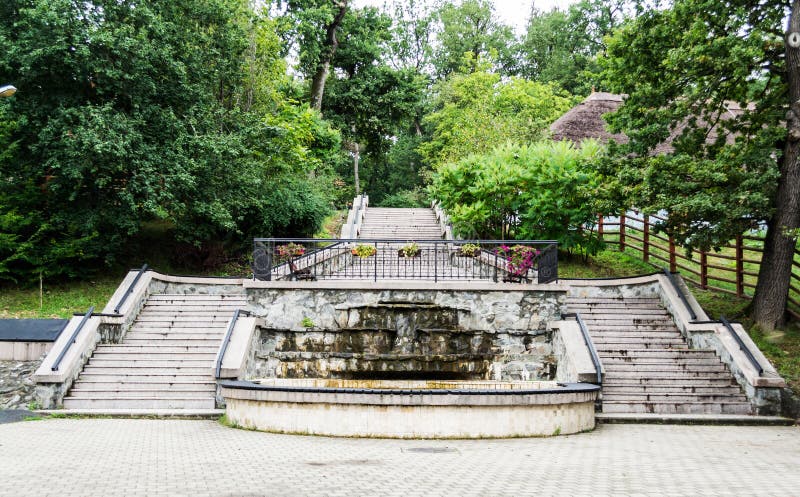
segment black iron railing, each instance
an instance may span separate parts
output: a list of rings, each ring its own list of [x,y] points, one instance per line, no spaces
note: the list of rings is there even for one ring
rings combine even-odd
[[[548,283],[558,280],[558,260],[557,241],[450,240],[316,239],[263,238],[254,240],[254,278],[262,280],[425,280],[433,281],[472,280],[525,283]]]
[[[759,376],[763,376],[763,368],[761,365],[739,335],[734,329],[729,321],[724,316],[720,316],[720,322],[725,326],[736,341],[740,349],[744,352],[748,359],[755,368]]]
[[[121,298],[117,304],[114,309],[114,313],[118,314],[121,308],[128,298],[132,293],[136,285],[141,278],[144,273],[148,270],[148,265],[144,264]]]
[[[58,371],[60,364],[68,351],[75,342],[79,334],[89,319],[93,315],[94,309],[92,305],[84,315],[78,326],[74,330],[69,340],[57,357],[51,368],[52,371]]]
[[[574,317],[578,324],[586,346],[589,351],[596,373],[596,385],[602,385],[602,368],[599,356],[586,326],[579,313],[574,313],[572,314],[566,314],[562,317]]]
[[[219,379],[220,378],[222,363],[229,344],[232,333],[241,314],[242,315],[249,316],[250,315],[248,311],[238,309],[235,310],[230,323],[227,329],[226,334],[223,340],[220,353],[217,359],[215,370],[215,378]]]

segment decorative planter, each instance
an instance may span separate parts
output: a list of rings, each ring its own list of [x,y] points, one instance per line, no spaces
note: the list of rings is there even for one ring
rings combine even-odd
[[[404,249],[399,249],[398,252],[398,257],[403,258],[411,258],[420,257],[421,255],[421,251],[418,251],[409,255],[406,254],[403,250]]]

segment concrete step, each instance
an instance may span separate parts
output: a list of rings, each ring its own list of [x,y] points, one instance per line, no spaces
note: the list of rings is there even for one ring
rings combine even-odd
[[[706,387],[713,388],[719,388],[732,387],[738,390],[739,388],[733,381],[730,375],[718,375],[718,374],[706,376],[700,375],[693,376],[677,375],[666,376],[660,375],[659,376],[651,375],[645,377],[641,376],[620,376],[620,372],[616,374],[604,377],[603,388],[636,388],[640,389],[653,387],[696,388],[702,388]]]
[[[137,341],[146,340],[173,340],[182,341],[181,346],[189,343],[186,341],[200,340],[210,342],[201,345],[213,344],[214,340],[217,345],[224,337],[225,333],[211,332],[181,332],[172,330],[159,332],[150,332],[137,330],[127,333],[122,342],[128,344],[133,344]]]
[[[175,360],[152,358],[144,358],[148,356],[139,356],[139,358],[133,359],[119,359],[115,358],[109,359],[102,357],[97,358],[93,357],[89,360],[88,366],[111,368],[139,367],[144,368],[194,368],[211,367],[214,359],[173,359]]]
[[[638,359],[669,358],[667,359],[688,358],[695,358],[693,359],[703,358],[718,361],[718,357],[713,350],[695,349],[636,349],[631,350],[626,349],[615,351],[604,351],[603,357],[624,357]]]
[[[700,393],[657,393],[653,392],[633,393],[625,393],[607,392],[604,390],[602,396],[603,402],[614,402],[643,403],[647,402],[670,403],[729,403],[734,402],[747,403],[746,398],[740,394]]]
[[[101,366],[89,364],[84,368],[84,374],[91,373],[102,375],[117,376],[129,376],[133,375],[140,376],[154,376],[158,375],[163,376],[177,375],[182,373],[187,375],[207,377],[212,374],[213,365],[201,366],[192,366],[168,367],[159,366],[155,367],[149,366]]]
[[[234,311],[243,307],[242,305],[233,304],[231,305],[179,305],[167,304],[163,305],[153,304],[145,304],[144,311],[172,312],[175,313],[195,312],[214,313],[228,313],[233,314]]]
[[[156,335],[139,337],[135,336],[126,335],[123,345],[140,346],[178,346],[180,347],[198,345],[196,346],[208,346],[219,347],[224,336],[217,338],[210,338],[206,337],[200,338],[181,338],[173,336]]]
[[[167,397],[137,397],[125,398],[109,397],[87,398],[76,398],[69,396],[64,398],[64,409],[134,409],[213,409],[215,406],[215,398],[203,398],[191,399]]]
[[[657,332],[661,331],[666,332],[671,332],[676,334],[676,336],[681,336],[676,327],[672,324],[664,324],[660,325],[648,324],[622,324],[618,325],[606,324],[599,325],[586,323],[588,331],[594,336],[603,336],[605,333],[618,331],[627,332]]]
[[[124,391],[175,391],[216,392],[216,382],[190,381],[184,382],[128,381],[96,381],[100,378],[92,378],[90,382],[83,379],[79,380],[75,385],[73,392],[76,390],[87,391],[111,391],[115,390]]]
[[[153,294],[148,297],[148,301],[154,302],[161,301],[168,301],[172,300],[181,301],[218,301],[227,302],[231,301],[236,302],[246,302],[246,295],[242,294],[225,294],[219,295],[197,294]]]
[[[694,402],[690,403],[658,402],[648,402],[634,403],[610,401],[603,401],[602,405],[603,413],[646,413],[669,414],[751,414],[752,409],[749,403],[735,402]]]
[[[643,303],[661,305],[661,300],[657,297],[588,297],[568,296],[568,305],[579,304],[592,304],[596,305],[601,304],[622,304],[626,305]]]
[[[703,365],[710,366],[720,365],[721,363],[717,357],[636,357],[621,355],[602,355],[601,359],[604,366],[611,366],[620,364],[631,365],[665,365],[674,366],[684,365],[699,366]]]
[[[180,372],[171,370],[167,371],[163,370],[151,370],[151,372],[139,372],[141,369],[133,368],[125,368],[125,371],[97,372],[91,369],[86,370],[82,373],[78,381],[88,384],[89,382],[108,383],[165,383],[169,384],[173,383],[190,382],[215,382],[212,374],[212,368],[204,368],[203,373],[194,373]]]
[[[94,352],[91,360],[118,361],[127,361],[147,359],[148,360],[161,360],[173,362],[178,361],[212,361],[216,358],[217,352],[197,352],[193,351],[185,352],[168,352],[158,351],[143,353],[120,352],[103,350]]]
[[[695,394],[718,395],[741,395],[741,390],[738,386],[730,385],[731,384],[717,386],[709,383],[704,386],[697,385],[677,384],[654,385],[646,384],[611,384],[604,382],[602,386],[603,397],[606,398],[606,395],[629,394],[641,395],[644,394]]]
[[[727,373],[727,369],[723,364],[719,363],[710,365],[708,364],[682,364],[678,363],[650,364],[611,363],[603,362],[604,369],[608,372],[625,372],[634,371],[639,373],[654,372],[722,372]]]
[[[219,348],[218,346],[209,346],[205,345],[201,346],[191,344],[187,344],[182,346],[166,345],[139,345],[123,343],[116,345],[103,345],[98,347],[95,354],[102,352],[138,354],[169,354],[192,353],[201,353],[216,354]]]
[[[729,371],[658,371],[616,370],[608,371],[604,379],[604,384],[619,381],[634,381],[649,382],[655,380],[683,381],[702,380],[704,381],[709,379],[718,380],[725,380],[729,385],[733,381]]]
[[[599,348],[609,349],[612,344],[618,348],[626,348],[627,345],[631,348],[658,348],[663,345],[666,349],[670,345],[686,345],[685,341],[681,338],[676,337],[672,338],[668,337],[661,337],[657,338],[637,336],[610,336],[606,337],[601,335],[591,337],[594,344]]]
[[[200,390],[182,390],[177,388],[171,387],[163,389],[149,389],[151,390],[138,389],[134,390],[121,388],[112,388],[104,390],[94,389],[84,389],[81,384],[70,390],[69,398],[79,399],[114,398],[120,399],[137,398],[162,398],[185,399],[199,399],[204,400],[215,395],[216,388]]]

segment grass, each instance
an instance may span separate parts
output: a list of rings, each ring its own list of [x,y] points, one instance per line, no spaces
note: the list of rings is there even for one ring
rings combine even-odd
[[[90,306],[95,306],[98,311],[103,308],[124,277],[124,272],[118,274],[106,276],[87,281],[78,281],[66,283],[44,283],[41,302],[39,288],[35,287],[7,284],[0,285],[0,318],[69,318],[74,313],[85,313]]]

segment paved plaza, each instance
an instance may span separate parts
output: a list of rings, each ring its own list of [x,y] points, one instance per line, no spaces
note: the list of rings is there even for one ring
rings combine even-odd
[[[593,432],[579,435],[534,439],[455,441],[356,439],[280,435],[231,429],[212,421],[97,419],[51,419],[0,424],[0,496],[177,496],[394,495],[406,497],[436,495],[589,495],[730,495],[800,495],[800,430],[796,427],[667,426],[651,425],[601,425]]]

